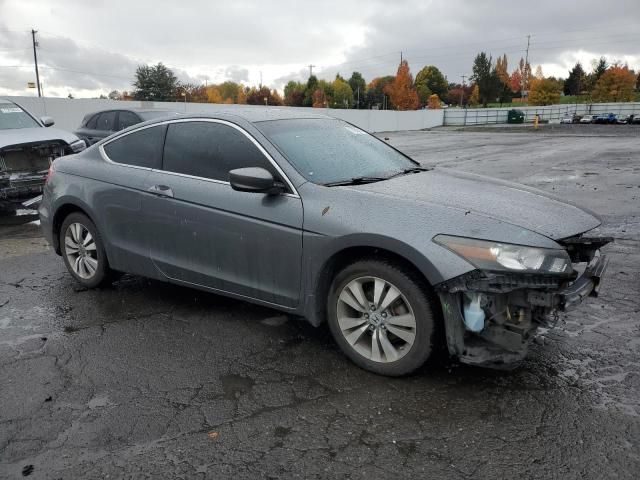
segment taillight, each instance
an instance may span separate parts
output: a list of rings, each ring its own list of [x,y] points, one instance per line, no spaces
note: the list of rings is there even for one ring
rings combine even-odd
[[[54,164],[52,161],[51,163],[46,176],[45,179],[45,186],[55,171]]]

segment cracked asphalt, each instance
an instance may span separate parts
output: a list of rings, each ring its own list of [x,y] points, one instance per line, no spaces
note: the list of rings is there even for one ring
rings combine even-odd
[[[61,259],[48,249],[35,224],[0,229],[0,478],[84,478],[466,478],[637,479],[640,472],[640,128],[608,126],[604,129],[570,128],[505,134],[495,129],[468,131],[454,129],[386,134],[391,143],[428,165],[436,164],[517,181],[549,191],[601,213],[604,223],[598,232],[617,237],[606,249],[612,260],[600,297],[561,317],[556,328],[540,332],[524,365],[511,373],[462,366],[441,358],[408,378],[392,379],[372,375],[350,364],[333,343],[326,327],[316,328],[275,311],[205,293],[127,275],[108,289],[80,290],[66,272]]]

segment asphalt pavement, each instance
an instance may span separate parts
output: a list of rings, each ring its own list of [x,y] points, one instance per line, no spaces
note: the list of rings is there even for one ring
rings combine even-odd
[[[445,359],[435,360],[410,377],[390,380],[358,369],[339,352],[325,327],[313,328],[302,320],[247,303],[127,275],[107,289],[80,290],[67,273],[60,258],[50,251],[34,224],[5,227],[0,231],[0,478],[88,478],[464,478],[637,479],[640,475],[640,126],[581,129],[568,125],[566,129],[514,132],[451,129],[383,134],[391,143],[427,165],[441,165],[521,182],[548,191],[600,213],[605,221],[599,233],[617,238],[606,250],[612,258],[600,297],[559,318],[556,328],[540,332],[525,363],[512,373],[463,366]]]

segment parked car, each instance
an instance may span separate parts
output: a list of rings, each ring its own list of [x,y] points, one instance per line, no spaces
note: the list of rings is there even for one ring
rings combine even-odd
[[[640,124],[640,115],[636,114],[631,114],[633,115],[630,115],[627,123],[630,124]]]
[[[362,367],[383,375],[405,375],[422,365],[440,345],[446,344],[450,354],[469,364],[500,367],[511,366],[522,360],[538,326],[544,325],[555,310],[569,310],[597,291],[608,260],[599,251],[610,239],[585,236],[601,222],[594,214],[534,188],[444,168],[428,169],[376,137],[348,123],[317,114],[264,108],[152,121],[124,131],[94,145],[75,158],[59,159],[51,170],[39,211],[43,232],[75,280],[89,289],[109,281],[113,272],[127,272],[242,299],[305,317],[315,326],[327,321],[335,340],[349,358]]]
[[[90,113],[84,117],[81,124],[74,133],[80,138],[86,141],[87,145],[91,145],[104,138],[116,132],[127,128],[133,125],[154,119],[177,115],[179,114],[171,110],[149,109],[114,109]]]
[[[0,215],[13,215],[24,201],[40,194],[50,165],[54,159],[63,155],[80,152],[86,148],[85,143],[69,132],[53,128],[54,122],[49,116],[38,119],[18,104],[0,97]]]
[[[561,124],[570,124],[574,123],[574,120],[573,116],[565,115],[567,116],[562,117],[560,121]]]
[[[580,119],[580,123],[584,124],[589,123],[594,123],[595,119],[598,116],[596,115],[585,115]]]
[[[600,124],[613,124],[617,123],[617,118],[615,114],[611,113],[607,113],[605,114],[600,114],[595,117],[593,121],[593,123]]]

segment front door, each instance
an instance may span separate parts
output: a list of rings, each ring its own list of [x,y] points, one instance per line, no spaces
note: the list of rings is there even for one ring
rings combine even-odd
[[[147,180],[150,194],[145,197],[146,220],[152,225],[149,234],[151,259],[162,274],[171,279],[289,307],[297,306],[300,291],[303,211],[301,199],[292,191],[281,195],[270,195],[234,191],[228,181],[229,171],[236,168],[261,167],[268,169],[277,178],[283,179],[262,148],[243,130],[227,121],[177,121],[169,125],[165,142],[162,171],[153,171]]]

